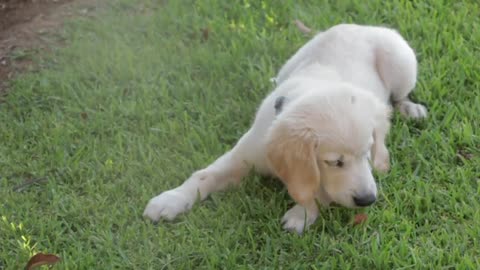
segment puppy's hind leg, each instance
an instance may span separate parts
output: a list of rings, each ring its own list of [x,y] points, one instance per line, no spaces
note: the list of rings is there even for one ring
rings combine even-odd
[[[385,41],[382,47],[376,48],[376,64],[377,70],[385,86],[391,93],[392,103],[404,117],[419,118],[425,118],[427,115],[427,110],[425,106],[412,102],[408,96],[413,90],[415,86],[417,78],[417,60],[413,51],[404,39],[400,35],[396,34],[385,36]]]
[[[212,192],[221,191],[233,184],[239,183],[244,176],[248,173],[252,166],[249,156],[250,151],[255,151],[251,145],[253,141],[250,130],[243,136],[232,150],[226,153],[204,169],[195,172],[181,185],[176,188],[166,191],[155,197],[150,200],[145,209],[143,215],[154,221],[161,219],[172,220],[178,215],[191,209],[194,204],[198,199],[202,200],[208,197]]]

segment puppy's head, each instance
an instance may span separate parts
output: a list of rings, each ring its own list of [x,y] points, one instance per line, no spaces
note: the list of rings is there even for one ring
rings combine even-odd
[[[377,190],[369,161],[370,153],[374,144],[375,138],[374,134],[377,127],[388,125],[390,109],[371,94],[357,91],[351,91],[347,89],[337,89],[328,94],[309,94],[291,102],[282,111],[272,125],[267,136],[267,160],[270,168],[286,185],[290,195],[300,204],[306,204],[317,198],[322,203],[326,204],[334,202],[349,208],[368,206],[376,200]]]

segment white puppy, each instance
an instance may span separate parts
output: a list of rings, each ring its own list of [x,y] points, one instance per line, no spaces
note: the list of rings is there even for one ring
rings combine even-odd
[[[371,171],[370,158],[375,169],[386,172],[389,168],[389,154],[385,144],[385,138],[389,130],[390,100],[403,115],[418,118],[426,116],[426,108],[412,102],[407,97],[416,84],[417,62],[414,52],[407,43],[396,31],[381,27],[341,24],[318,34],[298,51],[282,68],[275,80],[278,86],[262,103],[251,128],[232,149],[207,167],[194,173],[179,187],[166,191],[151,199],[143,214],[155,221],[161,219],[173,220],[178,214],[188,211],[199,197],[203,200],[213,192],[223,190],[229,185],[239,183],[252,167],[262,174],[270,174],[279,178],[285,185],[290,195],[297,204],[285,213],[282,221],[285,229],[300,233],[315,221],[318,215],[317,201],[324,206],[334,202],[349,208],[368,206],[376,200],[377,192],[375,181]]]

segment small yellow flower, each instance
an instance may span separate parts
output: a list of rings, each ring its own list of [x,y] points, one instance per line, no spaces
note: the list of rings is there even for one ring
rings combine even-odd
[[[113,166],[113,161],[111,159],[107,159],[105,162],[105,167],[110,168],[114,167]]]

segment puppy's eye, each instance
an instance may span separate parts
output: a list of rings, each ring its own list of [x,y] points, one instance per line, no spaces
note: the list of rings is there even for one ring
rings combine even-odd
[[[334,167],[342,168],[344,165],[344,161],[340,160],[336,160],[334,161],[324,161],[328,164],[327,165]]]

